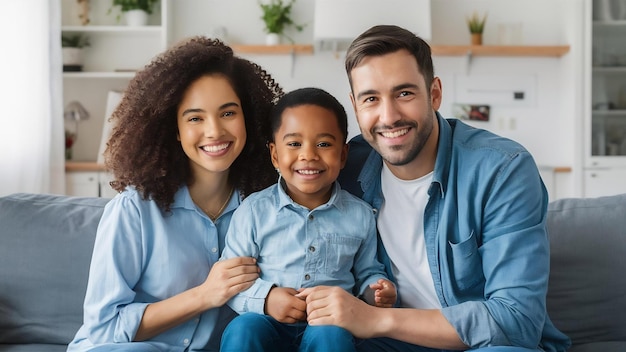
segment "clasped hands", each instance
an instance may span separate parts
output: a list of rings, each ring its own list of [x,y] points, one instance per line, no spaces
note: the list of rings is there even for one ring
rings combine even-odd
[[[271,289],[266,298],[265,307],[265,313],[282,323],[293,323],[307,321],[307,317],[316,310],[315,304],[311,304],[314,300],[327,299],[331,296],[312,296],[311,293],[316,292],[324,292],[324,288],[334,289],[346,291],[338,287],[329,287],[321,286],[310,288],[301,288],[297,290],[293,288],[281,287],[274,287]],[[397,294],[395,286],[392,282],[386,279],[379,279],[376,283],[370,284],[362,298],[369,304],[377,307],[388,308],[393,306],[397,298]],[[354,300],[359,300],[355,296]]]

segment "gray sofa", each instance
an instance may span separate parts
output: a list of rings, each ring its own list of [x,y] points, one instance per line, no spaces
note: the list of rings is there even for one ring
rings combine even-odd
[[[0,351],[63,351],[82,322],[82,305],[96,228],[107,199],[28,194],[16,194],[0,198]],[[550,203],[548,218],[548,228],[551,244],[551,276],[547,303],[550,315],[556,326],[573,339],[572,352],[605,351],[626,351],[626,211],[626,195],[590,199],[565,199]]]

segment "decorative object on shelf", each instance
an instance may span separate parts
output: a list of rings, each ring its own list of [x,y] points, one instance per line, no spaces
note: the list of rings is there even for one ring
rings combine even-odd
[[[280,43],[280,38],[284,36],[286,38],[292,43],[295,41],[284,33],[285,29],[290,26],[293,26],[296,30],[301,31],[304,27],[303,25],[299,25],[294,22],[291,17],[291,10],[295,0],[268,0],[264,3],[259,3],[260,6],[263,12],[262,18],[265,24],[265,30],[267,34],[266,39],[266,45],[276,45]]]
[[[79,16],[82,25],[84,26],[90,23],[89,12],[89,0],[77,0],[78,3],[80,7],[80,11]]]
[[[78,127],[79,121],[85,120],[89,119],[89,114],[82,104],[76,101],[72,101],[65,107],[64,112],[64,119],[69,120],[74,122],[74,126],[73,131],[69,130],[66,127],[65,134],[65,150],[66,160],[70,160],[72,156],[72,148],[78,137]]]
[[[490,110],[490,106],[488,105],[463,104],[459,103],[453,103],[452,110],[453,110],[453,114],[456,118],[464,120],[485,121],[489,121]]]
[[[71,72],[82,71],[82,69],[84,58],[84,48],[90,46],[89,37],[83,34],[64,34],[62,37],[62,52],[63,72]]]
[[[96,162],[99,164],[104,164],[104,152],[106,148],[106,145],[109,139],[113,129],[113,122],[111,121],[111,117],[114,111],[120,103],[123,96],[122,92],[118,91],[110,90],[107,95],[107,100],[106,104],[104,121],[102,131],[101,139],[97,157]]]
[[[71,160],[72,158],[72,147],[74,143],[76,138],[76,134],[66,129],[65,132],[65,160]]]
[[[110,14],[115,6],[119,6],[121,11],[116,18],[119,23],[122,14],[123,14],[127,25],[132,26],[140,26],[147,25],[148,21],[148,15],[152,14],[154,6],[159,0],[113,0],[112,6],[107,13]]]
[[[466,18],[466,19],[471,36],[471,45],[482,45],[482,36],[487,17],[487,12],[481,18],[475,11],[471,16]]]

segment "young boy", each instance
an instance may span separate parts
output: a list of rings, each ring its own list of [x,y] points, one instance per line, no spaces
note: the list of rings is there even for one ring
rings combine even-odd
[[[222,338],[221,351],[355,351],[353,337],[349,332],[337,326],[306,326],[306,301],[298,295],[300,289],[322,285],[340,286],[347,291],[360,296],[370,304],[382,307],[391,307],[396,301],[396,287],[385,277],[384,268],[376,259],[376,227],[373,209],[365,202],[340,189],[336,179],[345,164],[347,155],[347,117],[343,106],[329,93],[317,88],[303,88],[288,93],[278,102],[271,115],[272,140],[269,145],[272,162],[281,175],[278,183],[245,199],[233,215],[222,257],[250,256],[256,258],[261,271],[260,276],[252,287],[234,296],[227,304],[240,314],[227,328]]]

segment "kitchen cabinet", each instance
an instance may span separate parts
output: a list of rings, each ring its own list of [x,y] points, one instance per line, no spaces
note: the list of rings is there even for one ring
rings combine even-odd
[[[597,197],[618,194],[626,193],[626,167],[622,168],[587,169],[584,173],[585,191],[585,197]]]
[[[98,172],[88,171],[83,171],[81,172],[70,172],[66,173],[65,182],[66,180],[66,195],[85,197],[99,197],[100,195],[99,189]]]
[[[66,194],[72,196],[113,198],[117,193],[108,183],[113,179],[112,175],[106,172],[103,165],[92,162],[66,162],[66,174],[65,178],[66,188]]]
[[[593,7],[589,19],[590,41],[587,45],[588,55],[587,64],[590,86],[587,95],[585,130],[584,192],[584,196],[588,197],[613,194],[626,191],[626,121],[626,47],[623,42],[626,37],[626,1],[616,2],[609,2],[601,0],[593,0]],[[615,7],[608,9],[609,4]]]
[[[615,157],[621,163],[626,162],[626,46],[624,46],[624,38],[626,38],[626,18],[625,20],[603,21],[597,20],[593,22],[592,31],[592,71],[591,82],[592,86],[591,107],[591,138],[590,153],[592,157]]]

